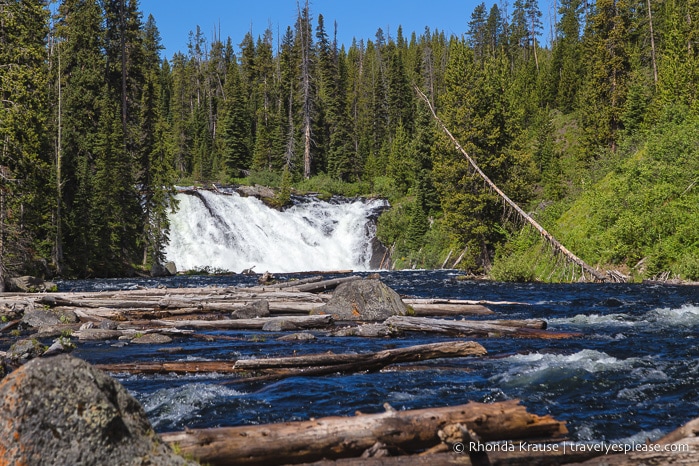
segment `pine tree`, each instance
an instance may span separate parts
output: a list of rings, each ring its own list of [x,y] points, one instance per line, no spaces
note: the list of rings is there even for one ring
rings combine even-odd
[[[53,196],[50,190],[50,167],[47,118],[49,111],[47,99],[48,81],[48,70],[46,62],[46,43],[49,13],[46,2],[12,0],[0,4],[0,100],[0,197],[0,291],[4,290],[6,274],[26,271],[26,266],[42,253],[46,257],[50,251],[52,240],[50,222]]]
[[[280,135],[281,131],[279,114],[280,108],[278,104],[280,91],[276,63],[273,54],[273,35],[271,30],[267,29],[256,47],[257,59],[256,65],[259,101],[257,107],[254,136],[252,168],[256,170],[272,170],[279,169],[281,162],[280,154],[284,152]]]
[[[314,62],[311,18],[308,0],[306,0],[304,8],[300,9],[296,24],[296,46],[299,52],[300,60],[300,71],[301,75],[300,86],[302,125],[303,157],[303,175],[306,180],[312,175],[313,156],[312,152],[313,138],[312,132],[315,104],[316,90],[314,84]]]
[[[63,241],[66,265],[72,273],[84,276],[90,273],[98,242],[95,226],[97,220],[92,202],[94,167],[94,162],[98,149],[100,125],[103,121],[101,113],[106,87],[104,81],[106,62],[104,54],[104,19],[102,10],[97,0],[65,0],[59,7],[57,34],[60,45],[61,66],[59,79],[62,90],[61,114],[63,174],[62,204],[64,208]]]
[[[557,37],[553,47],[553,68],[556,72],[551,75],[553,94],[557,107],[566,112],[572,112],[575,103],[578,91],[581,85],[584,68],[582,60],[582,45],[580,41],[581,16],[583,4],[581,0],[561,0],[560,12],[561,16],[557,31]]]
[[[616,148],[619,130],[623,129],[622,116],[625,104],[630,69],[629,56],[628,28],[630,18],[627,0],[598,0],[594,14],[590,17],[585,34],[585,59],[588,64],[588,73],[582,98],[583,108],[582,115],[590,145],[594,146],[598,145],[610,148],[613,152]]]
[[[469,44],[474,51],[475,56],[477,60],[482,60],[485,56],[488,45],[488,36],[486,28],[487,24],[486,7],[484,2],[475,7],[471,15],[471,18],[468,24],[468,29],[467,34],[469,37]]]
[[[141,192],[143,213],[142,230],[143,265],[150,265],[152,270],[157,271],[164,261],[164,248],[168,240],[169,230],[169,222],[168,211],[176,208],[174,185],[174,169],[172,139],[168,137],[171,129],[166,116],[169,97],[162,89],[162,71],[160,67],[160,52],[162,48],[159,33],[153,17],[149,16],[143,30],[144,62],[145,83],[143,87],[140,106],[140,135],[138,143],[141,151],[140,172],[138,182]]]
[[[222,124],[221,135],[224,159],[228,174],[232,177],[239,177],[243,171],[250,167],[252,156],[250,134],[250,124],[252,120],[247,111],[249,108],[236,63],[232,63],[229,67],[225,88],[226,99],[222,111]]]
[[[472,51],[462,42],[453,41],[450,45],[450,59],[445,76],[447,87],[441,103],[444,123],[453,129],[454,135],[480,167],[497,184],[503,184],[511,177],[512,161],[506,149],[515,135],[508,124],[509,102],[507,98],[509,94],[507,64],[503,59],[491,59],[486,61],[482,69],[476,62]],[[484,189],[481,178],[471,172],[467,161],[441,137],[434,166],[435,178],[445,216],[444,221],[449,231],[455,248],[468,250],[462,266],[478,271],[488,270],[495,246],[503,239],[499,225],[501,213],[498,196]]]

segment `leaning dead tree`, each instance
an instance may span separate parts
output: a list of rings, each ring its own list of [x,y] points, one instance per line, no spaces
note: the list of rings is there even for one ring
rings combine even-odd
[[[594,268],[589,265],[566,248],[547,231],[513,201],[485,174],[452,134],[439,117],[427,96],[416,86],[414,86],[417,93],[424,101],[438,124],[444,132],[451,140],[466,159],[475,172],[481,177],[490,188],[525,221],[533,227],[553,249],[557,253],[561,254],[570,262],[580,267],[584,278],[586,273],[593,277],[593,281],[606,281],[606,277]]]

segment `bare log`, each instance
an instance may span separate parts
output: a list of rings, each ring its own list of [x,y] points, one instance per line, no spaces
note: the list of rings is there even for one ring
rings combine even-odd
[[[586,272],[596,280],[602,282],[606,281],[606,277],[574,254],[566,248],[547,231],[505,194],[480,168],[465,150],[437,115],[431,103],[425,94],[415,85],[415,90],[427,105],[434,118],[443,131],[448,136],[472,167],[491,189],[498,194],[503,201],[508,205],[525,221],[535,228],[544,239],[554,250],[559,252],[565,256],[569,261],[580,267],[582,271]]]
[[[318,354],[289,357],[256,359],[242,359],[237,361],[235,368],[243,370],[255,370],[271,368],[303,368],[311,366],[331,366],[351,364],[364,370],[378,366],[383,367],[389,364],[404,362],[410,362],[449,357],[482,356],[488,353],[479,343],[455,341],[412,346],[404,348],[386,350],[374,353],[352,354]]]
[[[321,375],[313,371],[326,367],[330,369],[327,373],[338,372],[345,372],[352,368],[354,372],[365,370],[375,370],[393,364],[406,362],[425,361],[430,359],[475,356],[481,356],[488,353],[479,343],[458,341],[414,346],[372,353],[356,354],[316,354],[290,357],[216,361],[185,361],[121,363],[96,365],[101,369],[110,372],[123,372],[137,374],[172,373],[182,374],[215,372],[220,373],[243,373],[273,369],[304,369],[296,372],[280,372],[257,378],[248,378],[242,381],[276,379],[292,375]]]
[[[493,404],[469,403],[461,406],[403,411],[390,410],[379,414],[364,414],[351,417],[329,417],[308,421],[250,426],[204,429],[162,434],[161,439],[170,444],[176,444],[180,452],[212,465],[236,464],[245,465],[266,465],[299,463],[319,460],[358,456],[378,442],[385,444],[389,448],[414,453],[440,444],[439,431],[448,424],[462,424],[477,434],[482,441],[533,439],[549,438],[560,439],[568,433],[564,422],[557,421],[550,416],[540,416],[528,413],[517,399]]]
[[[236,361],[177,361],[173,362],[146,362],[130,363],[98,364],[94,366],[104,371],[115,373],[146,374],[160,374],[165,373],[188,374],[211,373],[233,373],[238,371],[234,367]]]
[[[0,333],[11,330],[16,327],[18,326],[18,325],[21,321],[21,319],[17,319],[15,320],[10,321],[1,327],[0,328]]]
[[[177,327],[183,327],[199,329],[229,329],[233,330],[237,329],[241,330],[250,329],[262,329],[266,323],[277,321],[284,321],[292,323],[297,328],[320,328],[330,326],[333,321],[332,316],[328,315],[315,315],[311,316],[294,316],[263,318],[245,319],[227,319],[211,321],[197,320],[177,320],[177,321],[161,319],[152,321],[153,325],[157,325]]]
[[[415,304],[409,304],[418,316],[451,316],[468,315],[472,316],[476,315],[480,316],[485,315],[491,315],[495,313],[486,307],[485,306],[469,304],[427,304],[417,303]]]
[[[293,287],[297,287],[301,285],[312,283],[319,282],[323,280],[323,276],[316,276],[297,280],[292,280],[282,283],[276,283],[270,287],[277,289],[281,289]]]
[[[340,284],[359,279],[362,277],[358,276],[351,276],[349,277],[345,277],[334,279],[313,283],[308,284],[297,287],[298,290],[304,292],[317,292],[330,290],[335,288]]]
[[[402,331],[409,331],[424,332],[486,337],[496,337],[507,336],[525,338],[561,339],[581,336],[577,333],[555,332],[533,328],[525,328],[520,326],[502,325],[490,321],[452,320],[405,316],[393,316],[384,321],[388,325]]]
[[[530,304],[525,302],[505,301],[477,300],[447,299],[441,298],[403,298],[404,303],[412,305],[415,304],[438,304],[471,305],[481,305],[485,306],[492,305],[508,305],[529,306]]]

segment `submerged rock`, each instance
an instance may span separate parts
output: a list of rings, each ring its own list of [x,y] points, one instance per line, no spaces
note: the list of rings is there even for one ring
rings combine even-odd
[[[35,359],[10,374],[0,382],[0,464],[83,465],[194,465],[175,454],[154,432],[140,404],[116,381],[86,362],[68,355],[59,355],[51,358]]]
[[[166,335],[155,333],[149,333],[132,339],[131,342],[137,344],[166,344],[172,342],[172,338]]]
[[[315,335],[307,332],[299,332],[301,333],[296,333],[285,335],[281,337],[277,338],[277,341],[308,341],[316,339]]]
[[[406,315],[408,309],[396,292],[379,280],[375,279],[365,279],[346,282],[337,287],[328,303],[312,312],[316,314],[331,314],[335,320],[349,320],[382,321],[393,315]]]

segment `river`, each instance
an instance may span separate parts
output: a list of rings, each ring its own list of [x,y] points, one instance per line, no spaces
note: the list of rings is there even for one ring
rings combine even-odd
[[[471,401],[490,402],[519,398],[529,411],[567,421],[571,439],[580,442],[641,442],[655,439],[699,415],[699,344],[696,337],[699,329],[699,288],[691,286],[625,284],[522,284],[461,280],[457,271],[381,272],[381,280],[405,296],[519,302],[515,305],[490,305],[500,319],[545,318],[551,330],[581,332],[581,338],[554,340],[498,338],[476,340],[489,351],[486,357],[424,362],[419,369],[382,371],[377,373],[292,378],[270,383],[238,383],[230,375],[156,376],[114,374],[143,405],[157,432],[199,428],[290,421],[333,415],[349,415],[382,411],[386,401],[396,409],[405,409],[457,405]],[[306,342],[277,342],[279,334],[253,331],[217,331],[204,333],[228,336],[227,340],[177,339],[166,345],[130,345],[123,342],[81,342],[74,354],[93,363],[182,360],[220,360],[328,352],[364,352],[454,339],[447,337],[415,333],[392,339],[351,337],[333,338],[316,331],[317,339]],[[138,287],[252,286],[255,276],[231,275],[227,276],[181,276],[163,279],[60,281],[60,290],[108,290]]]

